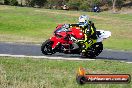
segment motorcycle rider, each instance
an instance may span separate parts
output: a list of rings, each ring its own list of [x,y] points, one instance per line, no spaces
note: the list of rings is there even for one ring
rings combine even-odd
[[[95,42],[93,41],[97,39],[96,33],[96,29],[93,22],[88,19],[90,18],[86,15],[81,15],[79,18],[79,23],[75,24],[70,24],[67,26],[68,28],[75,27],[80,27],[80,28],[84,34],[85,38],[84,40],[78,40],[78,42],[83,42],[82,45],[83,43],[82,48],[82,54],[85,54],[87,48]],[[89,46],[85,46],[88,45],[85,43],[88,43]]]

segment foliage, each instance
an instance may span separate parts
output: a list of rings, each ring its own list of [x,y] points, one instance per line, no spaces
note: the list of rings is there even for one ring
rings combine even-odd
[[[16,0],[4,0],[4,4],[6,5],[10,5],[17,6],[18,5],[18,1]]]
[[[10,5],[17,6],[18,5],[18,1],[16,0],[11,0],[10,3]]]
[[[4,4],[4,0],[0,0],[0,4]]]
[[[66,0],[64,3],[64,0],[47,0],[46,7],[45,5],[46,8],[55,9],[61,9],[61,6],[65,4]]]
[[[68,5],[70,9],[75,10],[79,10],[81,3],[81,1],[79,0],[69,0]]]
[[[98,4],[102,3],[103,0],[93,0],[93,3]]]
[[[103,0],[104,4],[109,4],[107,5],[112,6],[114,1],[115,1],[115,0]],[[124,2],[125,1],[127,0],[116,0],[116,1],[116,6],[121,6]]]
[[[125,0],[117,0],[116,3],[117,6],[120,7],[122,6]]]
[[[32,6],[35,7],[33,6],[43,7],[46,2],[46,0],[31,0],[31,4],[30,2],[31,6]]]
[[[117,8],[121,8],[122,6],[125,2],[126,1],[127,1],[127,2],[131,0],[24,0],[25,1],[24,5],[34,7],[40,7],[40,8],[44,7],[50,9],[60,9],[65,5],[67,5],[69,8],[69,10],[80,10],[87,11],[91,11],[91,10],[94,5],[103,6],[110,6],[107,8],[112,8],[110,7]],[[4,0],[4,4],[9,5],[18,5],[18,4],[17,0]],[[20,0],[22,1],[24,1],[22,0]]]
[[[10,3],[10,0],[4,0],[4,4],[7,5],[11,4]]]
[[[87,0],[83,0],[82,4],[80,5],[80,9],[84,11],[91,11],[91,7],[88,1]]]

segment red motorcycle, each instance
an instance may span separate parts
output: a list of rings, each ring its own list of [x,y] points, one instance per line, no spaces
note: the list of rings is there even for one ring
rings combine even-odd
[[[77,41],[79,40],[83,40],[85,38],[84,34],[80,29],[79,27],[66,28],[65,25],[58,25],[55,30],[54,33],[54,34],[51,38],[47,40],[42,44],[41,49],[42,53],[46,55],[51,55],[56,53],[56,52],[68,54],[81,54],[82,49],[82,45],[85,44]],[[88,47],[86,52],[85,53],[85,57],[93,58],[97,56],[102,52],[103,48],[103,46],[102,41],[110,36],[111,36],[111,32],[107,31],[106,31],[101,30],[97,31],[97,38],[98,38],[96,42],[97,43],[92,44],[90,47]],[[84,56],[84,55],[82,56],[83,58]]]

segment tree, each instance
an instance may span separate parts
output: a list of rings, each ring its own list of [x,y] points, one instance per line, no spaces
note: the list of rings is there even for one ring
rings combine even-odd
[[[82,0],[69,0],[68,3],[69,9],[74,10],[79,10],[80,9],[81,1]]]
[[[10,3],[10,5],[17,6],[18,5],[18,1],[16,0],[11,0]]]
[[[51,9],[53,8],[54,9],[61,9],[61,5],[62,6],[67,3],[67,0],[47,0],[47,7]]]
[[[82,4],[81,2],[79,9],[80,7],[80,10],[87,11],[91,11],[91,9],[92,5],[91,7],[92,4],[93,3],[88,0],[82,0]]]
[[[31,5],[31,1],[33,0],[25,0],[25,5],[29,7]]]
[[[115,9],[116,1],[118,0],[112,0],[112,7],[114,14],[116,12]]]
[[[30,4],[33,8],[34,7],[36,6],[41,8],[42,7],[43,7],[47,0],[31,0]]]
[[[116,7],[121,8],[122,5],[125,0],[112,0],[112,9],[115,14],[116,10]]]
[[[0,0],[0,4],[4,4],[4,0]]]
[[[10,3],[10,0],[4,0],[4,4],[7,5],[11,4]]]

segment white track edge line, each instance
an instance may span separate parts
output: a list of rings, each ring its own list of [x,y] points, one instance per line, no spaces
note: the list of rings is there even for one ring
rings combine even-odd
[[[74,58],[70,58],[58,57],[54,57],[40,56],[32,56],[22,55],[18,55],[4,54],[0,54],[0,56],[1,56],[5,57],[3,56],[8,57],[20,57],[20,58],[24,57],[27,58],[25,57],[30,58],[38,58],[39,59],[44,58],[58,60],[96,60],[94,59],[86,59]]]
[[[36,58],[40,59],[47,58],[45,59],[50,59],[54,60],[52,59],[57,60],[72,60],[85,61],[92,61],[97,59],[87,59],[73,58],[69,58],[59,57],[55,57],[41,56],[32,56],[22,55],[18,55],[4,54],[0,54],[0,56],[7,57],[13,57],[26,58],[34,58],[38,59]],[[125,62],[131,64],[132,64],[132,62],[121,61],[121,62]]]

